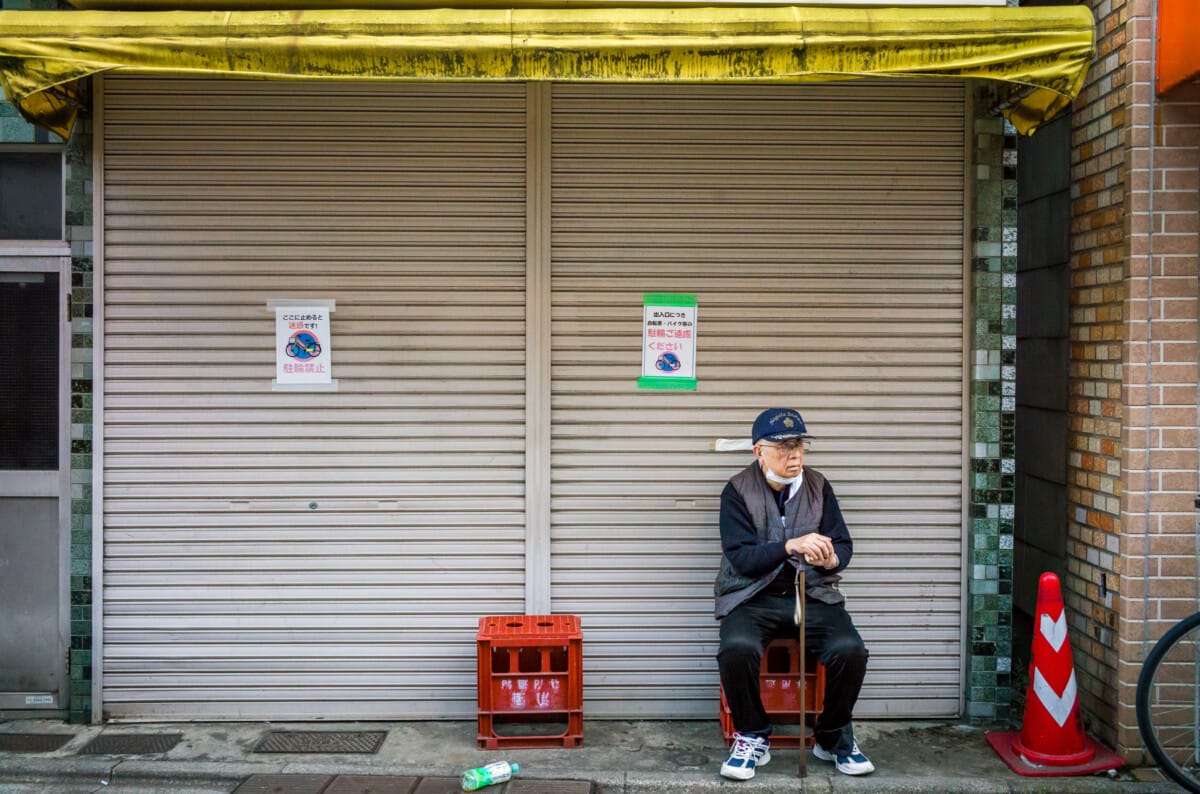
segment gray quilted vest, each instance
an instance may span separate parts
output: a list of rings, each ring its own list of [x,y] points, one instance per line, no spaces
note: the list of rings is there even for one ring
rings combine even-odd
[[[818,531],[823,511],[823,491],[826,480],[818,471],[805,467],[801,486],[785,505],[783,517],[779,513],[775,495],[756,460],[729,481],[745,501],[758,537],[768,542],[785,540]],[[761,591],[778,575],[785,565],[796,566],[797,562],[791,557],[761,578],[750,578],[736,572],[724,554],[714,586],[715,618],[721,619],[736,607]],[[844,597],[837,586],[841,578],[839,574],[810,567],[806,574],[807,597],[832,604],[844,602]]]

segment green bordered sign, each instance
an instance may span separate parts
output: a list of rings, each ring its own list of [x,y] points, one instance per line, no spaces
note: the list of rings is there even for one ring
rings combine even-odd
[[[660,390],[696,390],[696,332],[697,302],[695,294],[677,294],[645,293],[644,299],[643,346],[642,376],[638,380],[638,388]]]

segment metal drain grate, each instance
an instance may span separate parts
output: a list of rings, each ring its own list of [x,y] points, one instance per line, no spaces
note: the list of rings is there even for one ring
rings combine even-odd
[[[320,794],[332,778],[328,775],[288,774],[259,774],[250,776],[234,790],[233,794]]]
[[[589,781],[569,780],[534,780],[514,778],[507,786],[505,794],[590,794],[593,785]]]
[[[421,780],[413,794],[461,794],[461,778],[437,777],[426,777]]]
[[[49,752],[57,750],[74,738],[73,734],[34,734],[0,733],[0,751],[9,752]]]
[[[410,794],[418,782],[416,777],[404,777],[365,775],[340,775],[324,790],[323,794]]]
[[[175,746],[182,738],[182,734],[103,734],[95,738],[79,751],[81,755],[144,755],[165,753]]]
[[[272,731],[265,736],[253,750],[257,753],[272,753],[341,754],[346,753],[373,754],[378,751],[387,735],[387,731]]]

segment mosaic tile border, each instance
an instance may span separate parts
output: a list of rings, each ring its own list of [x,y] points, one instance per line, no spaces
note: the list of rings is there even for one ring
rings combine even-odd
[[[1013,540],[1015,504],[1015,404],[1017,220],[1016,169],[1017,144],[1015,130],[1005,121],[984,113],[991,106],[985,91],[980,90],[974,133],[975,198],[971,281],[973,326],[971,335],[970,448],[968,583],[968,625],[967,716],[975,721],[1007,723],[1011,717]]]
[[[67,145],[65,207],[68,239],[72,253],[71,436],[71,526],[70,615],[71,637],[69,664],[71,687],[70,718],[72,722],[90,722],[92,707],[92,481],[93,393],[93,216],[92,193],[93,179],[92,126],[90,118],[81,117]]]

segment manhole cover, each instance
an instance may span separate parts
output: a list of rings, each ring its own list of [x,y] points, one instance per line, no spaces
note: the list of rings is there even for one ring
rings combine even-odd
[[[36,734],[0,733],[0,751],[11,752],[49,752],[59,749],[73,738],[73,734]]]
[[[374,775],[340,775],[324,790],[323,794],[410,794],[417,783],[417,778]]]
[[[181,740],[183,734],[175,733],[173,734],[101,734],[84,746],[79,752],[85,755],[136,755],[165,753]]]
[[[378,751],[387,735],[387,731],[274,731],[267,734],[253,750],[257,753],[309,753],[313,754],[334,753],[351,753],[372,754]]]
[[[330,780],[329,775],[281,774],[260,774],[250,776],[234,790],[233,794],[320,794]]]
[[[566,780],[522,780],[514,778],[507,786],[505,794],[590,794],[592,787],[590,781]]]

